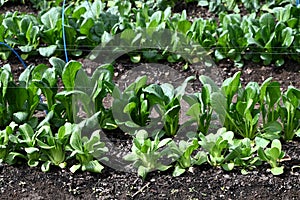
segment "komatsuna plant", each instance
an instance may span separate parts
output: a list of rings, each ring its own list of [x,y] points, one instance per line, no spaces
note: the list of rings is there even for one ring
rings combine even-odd
[[[206,162],[207,158],[206,153],[202,151],[198,151],[195,155],[191,155],[198,149],[199,146],[198,141],[195,137],[193,140],[189,141],[180,140],[178,145],[173,141],[171,141],[168,145],[170,149],[170,153],[168,156],[176,160],[176,162],[175,167],[173,172],[173,176],[179,176],[185,172],[188,169],[194,165],[200,165]]]
[[[183,99],[188,103],[190,107],[186,113],[186,115],[190,116],[192,120],[196,122],[198,127],[196,131],[203,133],[205,136],[208,132],[209,128],[211,124],[212,113],[213,111],[211,103],[211,95],[212,91],[210,85],[207,84],[203,86],[202,91],[201,93],[188,94],[183,96]]]
[[[290,86],[288,89],[282,96],[283,105],[280,108],[280,118],[283,126],[284,136],[283,134],[283,139],[287,141],[293,139],[294,135],[299,135],[300,131],[300,90]]]
[[[81,168],[82,171],[88,171],[97,173],[101,173],[104,167],[98,161],[105,160],[109,159],[103,156],[108,150],[108,149],[105,145],[105,143],[100,141],[100,136],[99,131],[95,131],[91,133],[90,137],[85,136],[81,137],[81,132],[83,127],[78,126],[80,125],[75,125],[70,138],[70,142],[68,146],[66,147],[68,151],[71,151],[70,159],[74,157],[79,163],[78,164],[74,164],[70,169],[73,173],[79,169]]]
[[[62,168],[66,167],[67,163],[65,162],[66,160],[66,147],[68,143],[69,145],[69,139],[71,135],[75,125],[69,124],[71,123],[66,123],[65,125],[60,127],[58,131],[58,133],[54,134],[53,133],[50,126],[48,125],[44,125],[37,130],[39,134],[39,139],[37,139],[37,144],[39,148],[40,148],[43,155],[40,159],[45,162],[42,164],[41,168],[43,172],[49,171],[50,167],[50,165],[53,165],[58,166]]]
[[[171,167],[171,165],[167,165],[162,163],[163,156],[167,156],[169,150],[166,146],[171,140],[170,138],[166,138],[162,140],[160,140],[157,134],[153,141],[152,139],[148,138],[148,133],[144,130],[139,130],[136,134],[133,140],[133,145],[131,151],[131,153],[124,156],[124,160],[133,162],[133,166],[138,169],[138,175],[145,179],[147,174],[152,171],[155,170],[165,171]]]
[[[146,97],[146,93],[142,89],[147,87],[147,76],[143,76],[138,78],[132,83],[122,92],[117,88],[114,89],[113,94],[114,99],[113,106],[113,113],[116,118],[115,119],[116,123],[119,125],[122,130],[127,131],[132,134],[135,133],[136,130],[145,128],[146,124],[150,128],[152,123],[149,125],[150,119],[151,106],[149,101]]]
[[[226,131],[226,128],[220,128],[217,132],[216,134],[211,134],[213,133],[206,135],[206,136],[201,133],[199,135],[200,140],[199,143],[202,148],[208,152],[207,157],[207,162],[211,165],[215,167],[217,166],[221,166],[225,169],[228,170],[232,170],[234,167],[234,163],[226,163],[225,159],[229,152],[229,148],[231,143],[233,143],[234,132],[230,131]]]
[[[274,139],[271,144],[271,147],[269,148],[264,149],[261,147],[259,147],[258,151],[258,155],[261,160],[269,163],[271,168],[270,170],[273,175],[279,175],[283,173],[284,171],[283,172],[284,167],[283,166],[279,166],[279,163],[282,158],[284,158],[285,154],[282,150],[281,142],[277,139]]]
[[[262,164],[262,163],[259,157],[255,156],[256,150],[257,152],[258,147],[253,145],[252,141],[248,138],[244,138],[242,139],[234,139],[231,144],[230,142],[229,152],[228,154],[225,158],[226,163],[229,163],[228,166],[232,165],[232,162],[236,167],[240,167],[243,174],[246,174],[248,169],[251,170]],[[229,168],[227,167],[227,169],[231,169]]]
[[[18,15],[18,12],[15,12],[12,14],[7,15],[3,21],[4,26],[7,31],[7,35],[5,39],[5,42],[12,46],[17,46],[21,50],[23,59],[26,59],[28,55],[33,53],[33,51],[37,49],[38,46],[40,41],[39,39],[40,27],[36,18],[32,15],[28,15],[24,14],[22,15]]]
[[[152,84],[148,86],[144,89],[143,90],[146,94],[151,106],[157,105],[158,107],[157,112],[158,110],[159,115],[162,116],[163,126],[164,124],[164,130],[167,136],[174,136],[177,132],[179,125],[179,120],[181,105],[180,107],[180,102],[185,92],[185,89],[187,85],[190,80],[194,79],[194,77],[189,77],[182,83],[183,84],[175,89],[174,88],[171,84],[165,83],[161,85],[156,84]]]
[[[27,160],[27,164],[31,167],[34,167],[38,165],[40,160],[41,155],[40,150],[36,145],[37,141],[37,139],[40,133],[33,130],[33,128],[28,124],[24,124],[19,126],[17,132],[16,130],[16,134],[11,134],[10,136],[10,140],[14,145],[14,149],[12,149],[12,151],[8,153],[6,161],[10,164],[13,164],[17,162],[17,158],[19,158]]]
[[[13,150],[13,144],[10,140],[10,136],[14,133],[15,130],[14,130],[17,125],[13,121],[12,123],[5,128],[5,129],[0,131],[0,163],[6,162],[7,155]]]

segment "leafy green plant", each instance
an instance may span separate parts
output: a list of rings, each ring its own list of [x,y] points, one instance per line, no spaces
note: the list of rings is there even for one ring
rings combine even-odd
[[[65,119],[72,123],[75,121],[76,117],[76,113],[78,112],[79,108],[76,103],[77,102],[76,100],[80,99],[80,100],[83,105],[85,112],[86,110],[89,115],[89,108],[90,98],[86,93],[79,90],[75,90],[76,75],[81,68],[82,64],[78,62],[74,61],[69,61],[71,62],[66,63],[62,71],[62,81],[64,85],[64,90],[60,92],[55,95],[55,99],[59,101],[56,105],[52,106],[55,112],[60,118]]]
[[[213,133],[206,135],[206,136],[201,133],[199,135],[200,140],[199,143],[202,148],[208,152],[207,159],[207,161],[210,165],[215,166],[221,166],[225,169],[228,170],[232,170],[234,166],[234,163],[225,163],[225,159],[229,152],[230,143],[234,142],[233,141],[234,133],[231,131],[226,131],[226,128],[220,128],[217,132],[216,134],[211,134]]]
[[[203,86],[202,91],[201,93],[197,93],[186,95],[183,96],[183,98],[190,106],[187,112],[186,111],[186,115],[191,116],[192,120],[196,121],[196,122],[198,126],[198,130],[196,131],[203,133],[205,136],[208,132],[208,130],[211,124],[211,120],[213,109],[212,110],[211,99],[211,93],[212,93],[210,85],[207,84]]]
[[[82,171],[88,171],[97,173],[101,173],[104,167],[98,162],[102,160],[107,160],[107,158],[102,155],[108,151],[108,149],[105,145],[105,143],[100,141],[100,136],[99,131],[94,131],[91,135],[90,133],[90,137],[85,136],[81,137],[81,129],[79,126],[75,126],[72,132],[70,139],[70,143],[67,148],[67,150],[72,152],[70,156],[71,158],[74,157],[79,163],[72,166],[70,169],[73,173],[79,169],[80,167]]]
[[[64,168],[66,165],[66,146],[69,142],[69,139],[71,135],[75,125],[69,124],[71,123],[66,123],[65,125],[59,128],[58,133],[54,135],[49,125],[45,125],[40,128],[37,132],[39,133],[39,138],[41,139],[37,139],[37,142],[38,146],[41,150],[44,156],[40,159],[44,161],[41,168],[43,172],[49,171],[51,163],[53,165],[55,165]]]
[[[18,130],[16,134],[10,136],[10,140],[15,146],[13,150],[7,155],[7,161],[9,164],[13,164],[17,162],[17,158],[21,158],[25,159],[30,167],[35,167],[39,164],[40,156],[41,158],[40,149],[36,147],[37,139],[40,133],[39,132],[35,132],[29,124],[22,124],[24,125],[20,125]]]
[[[147,85],[147,76],[143,76],[138,78],[131,84],[122,92],[117,88],[114,90],[113,95],[114,99],[113,106],[113,110],[116,122],[120,127],[123,131],[128,131],[133,134],[140,126],[145,126],[150,127],[152,126],[148,124],[151,107],[149,100],[146,98],[146,94],[143,90]]]
[[[191,155],[198,149],[199,145],[197,139],[193,139],[192,141],[187,141],[181,140],[178,145],[173,141],[171,141],[168,145],[170,149],[170,154],[167,156],[171,157],[176,160],[175,168],[173,172],[173,176],[179,176],[185,172],[186,170],[194,165],[200,165],[206,162],[207,158],[206,154],[202,151],[198,151],[196,155]]]
[[[282,98],[283,104],[280,108],[280,118],[283,125],[283,130],[284,132],[283,139],[287,141],[292,140],[295,134],[299,134],[300,130],[300,90],[293,87],[294,86],[289,86],[288,90],[282,95]]]
[[[274,61],[276,66],[280,66],[284,64],[283,53],[286,53],[291,46],[294,40],[294,34],[295,34],[291,28],[285,25],[285,23],[281,21],[275,22],[275,18],[272,14],[268,13],[264,13],[258,20],[253,20],[253,22],[250,26],[250,32],[252,32],[247,35],[248,39],[248,44],[250,47],[254,45],[256,49],[260,53],[256,54],[256,52],[251,59],[258,61],[262,60],[265,65],[269,65]]]
[[[11,69],[9,65],[4,65],[0,70],[1,75],[0,78],[1,76],[0,82],[1,80],[0,89],[1,87],[0,104],[0,126],[2,127],[7,125],[11,119],[12,118],[11,114],[12,115],[9,111],[9,109],[7,105],[8,101],[7,96],[7,92],[9,85],[9,84],[12,80],[12,78]]]
[[[205,50],[210,51],[211,51],[211,48],[215,47],[217,42],[217,24],[215,20],[211,19],[205,19],[199,18],[194,21],[189,31],[187,32],[187,36],[191,37],[191,38],[199,43]]]
[[[251,140],[249,138],[245,138],[243,139],[234,139],[232,143],[230,143],[229,152],[225,159],[229,166],[233,164],[234,162],[234,166],[241,167],[241,171],[243,174],[247,173],[246,169],[252,169],[262,164],[261,160],[256,156],[254,156],[257,150],[257,147],[254,147]],[[227,169],[232,169],[229,167],[227,167]]]
[[[233,131],[239,134],[244,137],[249,137],[247,138],[253,139],[257,133],[258,119],[259,119],[260,111],[259,109],[255,107],[259,100],[259,85],[255,82],[249,82],[245,88],[241,88],[240,81],[240,72],[236,72],[233,77],[227,79],[223,82],[220,91],[214,82],[208,77],[204,76],[200,76],[200,81],[204,84],[209,84],[213,88],[213,92],[211,96],[211,103],[213,108],[219,115],[220,120],[223,124],[226,129]]]
[[[217,30],[220,30],[220,34],[218,38],[216,49],[214,53],[215,56],[217,60],[221,60],[226,58],[230,58],[234,62],[236,66],[241,67],[243,66],[242,58],[242,54],[241,53],[245,51],[247,47],[247,39],[244,32],[242,25],[243,20],[239,14],[225,14],[220,17],[221,25],[220,23],[220,28]]]
[[[234,116],[234,121],[236,124],[237,131],[238,130],[239,130],[237,127],[241,127],[240,128],[239,134],[244,137],[248,138],[253,139],[257,133],[258,120],[260,115],[259,108],[255,108],[255,107],[258,102],[259,92],[259,88],[258,83],[254,82],[249,82],[245,88],[245,89],[240,90],[238,94],[236,106],[236,111],[237,111]]]
[[[92,77],[88,77],[86,73],[83,70],[79,70],[76,76],[75,90],[81,91],[82,92],[89,96],[91,100],[90,104],[89,108],[85,108],[88,115],[87,117],[91,117],[91,113],[92,114],[99,112],[98,116],[100,127],[106,129],[113,129],[118,128],[113,118],[112,109],[103,103],[104,99],[112,94],[115,88],[115,84],[113,82],[113,67],[110,63],[106,65],[102,65],[97,68],[93,73]],[[82,101],[81,98],[77,100]]]
[[[13,143],[11,143],[10,139],[10,135],[12,135],[16,126],[16,124],[12,122],[12,123],[3,130],[0,131],[0,163],[2,163],[6,161],[6,158],[9,153],[13,150]]]
[[[271,82],[271,78],[269,78],[263,82],[260,88],[260,98],[259,102],[262,115],[263,125],[265,126],[267,123],[275,121],[279,118],[279,107],[276,105],[279,103],[281,95],[280,86],[281,85],[277,82]]]
[[[167,138],[160,141],[160,140],[157,134],[153,141],[149,138],[148,137],[148,133],[144,130],[139,130],[133,140],[133,145],[131,151],[131,153],[124,156],[124,160],[133,162],[133,166],[138,169],[138,175],[145,179],[147,174],[153,170],[157,170],[164,171],[170,168],[172,166],[170,165],[166,165],[162,163],[161,164],[161,160],[168,152],[169,151],[167,147],[162,150],[159,150],[168,144],[171,140],[170,138]]]
[[[8,30],[7,37],[5,38],[5,42],[12,46],[13,46],[17,45],[18,47],[24,55],[22,55],[23,58],[27,58],[28,54],[30,53],[38,47],[39,43],[39,36],[40,28],[39,28],[37,19],[34,16],[30,15],[18,15],[18,12],[14,12],[11,16],[6,16],[3,22],[4,27]]]
[[[180,110],[181,109],[180,102],[185,92],[185,89],[187,85],[190,80],[194,79],[194,77],[189,77],[182,83],[183,84],[175,89],[174,89],[172,85],[167,83],[161,84],[163,85],[152,84],[146,87],[146,88],[142,90],[146,93],[147,99],[149,99],[150,105],[158,105],[158,111],[162,119],[164,126],[164,132],[165,130],[167,136],[174,136],[178,130]]]
[[[280,107],[279,105],[282,94],[280,90],[280,84],[277,82],[271,82],[272,77],[270,77],[261,84],[260,90],[259,101],[260,111],[262,118],[263,133],[260,136],[271,140],[276,138],[279,139],[282,128],[281,124],[278,121],[279,117]]]
[[[258,155],[261,160],[266,161],[270,164],[271,168],[270,170],[273,175],[279,175],[283,173],[284,171],[283,172],[284,167],[283,166],[279,167],[280,158],[281,160],[285,155],[285,154],[282,150],[281,146],[281,142],[277,139],[274,139],[271,144],[271,147],[269,148],[264,149],[261,147],[259,147],[258,151]]]
[[[39,50],[40,55],[47,57],[51,56],[55,53],[57,49],[63,49],[63,45],[61,33],[62,30],[61,7],[53,7],[41,15],[39,19],[40,20],[41,28],[41,33],[40,33],[42,40],[47,46],[43,46],[39,47],[38,52]],[[68,46],[71,50],[75,48],[71,48],[76,44],[76,39],[77,33],[75,29],[66,22],[64,25],[66,38],[67,38],[67,42]]]

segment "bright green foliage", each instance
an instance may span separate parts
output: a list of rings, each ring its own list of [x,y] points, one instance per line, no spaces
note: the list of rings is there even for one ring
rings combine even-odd
[[[199,143],[203,149],[204,148],[207,152],[208,150],[207,161],[208,163],[213,166],[222,166],[224,169],[229,170],[233,169],[234,165],[233,163],[229,164],[225,163],[225,158],[227,155],[229,151],[230,143],[232,143],[233,139],[234,133],[230,131],[226,131],[225,127],[220,129],[218,130],[216,134],[211,134],[213,133],[206,135],[206,136],[201,133],[199,135],[200,140]]]
[[[39,43],[39,37],[40,29],[38,25],[37,19],[34,16],[30,15],[26,15],[22,16],[18,15],[18,12],[14,12],[16,13],[6,15],[5,19],[3,21],[3,25],[7,31],[7,37],[5,38],[5,42],[12,46],[18,46],[18,47],[24,55],[21,56],[26,59],[28,53],[29,54],[31,53],[38,47]]]
[[[242,173],[246,173],[246,170],[249,169],[251,170],[257,166],[262,164],[261,160],[257,157],[253,157],[257,150],[257,147],[254,147],[250,139],[249,138],[245,138],[241,140],[237,139],[234,139],[232,143],[230,143],[229,152],[225,159],[228,164],[226,169],[231,169],[230,165],[234,164],[234,166],[241,167],[242,169]],[[226,166],[226,165],[227,164],[223,165]]]
[[[7,161],[9,164],[13,164],[17,161],[16,160],[17,157],[26,159],[29,166],[34,167],[38,165],[39,164],[40,156],[40,151],[36,146],[37,139],[40,133],[39,132],[35,132],[29,124],[24,124],[20,126],[19,125],[19,129],[15,135],[12,134],[10,137],[10,141],[15,144],[14,151],[10,152],[7,157]]]
[[[123,131],[127,131],[132,134],[137,130],[141,128],[145,128],[144,126],[151,128],[153,122],[148,125],[150,112],[152,109],[148,99],[147,100],[146,95],[143,90],[147,85],[147,76],[143,76],[138,78],[132,83],[122,92],[117,88],[113,91],[114,102],[113,103],[113,111],[115,118],[116,122],[120,127]]]
[[[173,176],[179,176],[185,172],[186,170],[194,165],[200,165],[206,162],[207,158],[206,154],[202,151],[198,151],[196,155],[192,155],[194,151],[196,151],[199,147],[198,140],[196,139],[192,139],[194,140],[186,142],[188,141],[181,140],[178,145],[173,141],[168,144],[170,149],[170,154],[167,156],[174,158],[176,161],[175,168],[173,172]]]
[[[16,126],[17,125],[13,122],[3,130],[0,131],[0,163],[7,162],[7,156],[10,152],[12,149],[13,142],[11,144],[10,137],[13,133]],[[13,160],[12,163],[14,162]]]
[[[79,163],[72,166],[70,169],[73,173],[79,169],[80,167],[82,171],[88,171],[97,173],[101,173],[104,167],[99,163],[99,160],[106,160],[108,159],[102,155],[107,152],[108,152],[108,148],[105,145],[105,143],[100,141],[100,136],[99,131],[94,131],[91,135],[90,133],[90,137],[85,136],[81,137],[81,130],[79,126],[75,126],[72,132],[69,145],[66,150],[72,151],[70,157],[75,157],[75,158]]]
[[[138,169],[138,175],[145,179],[147,174],[153,170],[157,170],[164,171],[170,168],[171,166],[170,164],[166,165],[162,163],[162,160],[164,156],[166,156],[169,151],[168,147],[166,147],[165,146],[172,140],[168,138],[161,140],[159,138],[157,134],[153,141],[149,137],[148,139],[148,134],[145,130],[141,130],[136,133],[136,135],[133,141],[132,152],[124,157],[125,160],[133,162],[133,166]],[[164,146],[166,148],[161,150]]]
[[[191,117],[194,122],[195,120],[198,126],[198,132],[200,132],[206,135],[210,126],[213,109],[212,110],[211,99],[211,86],[207,84],[203,86],[202,91],[201,93],[196,93],[188,95],[184,95],[183,98],[189,105],[190,107],[186,113],[186,115],[190,116]]]
[[[74,129],[74,125],[70,124],[71,123],[66,123],[64,126],[60,127],[57,134],[53,135],[53,134],[49,125],[45,125],[40,128],[37,132],[38,132],[40,136],[37,140],[38,145],[42,150],[43,154],[47,157],[41,158],[44,162],[42,166],[42,171],[49,171],[50,165],[50,164],[54,165],[59,166],[63,169],[66,165],[66,161],[65,163],[66,157],[66,146],[69,142],[69,139]]]
[[[299,111],[300,105],[300,90],[290,86],[286,92],[282,95],[283,105],[280,109],[280,118],[283,125],[283,129],[284,133],[283,138],[287,141],[292,140],[295,134],[299,136],[300,130],[300,109]]]
[[[281,160],[285,155],[281,148],[281,143],[278,139],[274,139],[271,144],[271,147],[269,148],[264,149],[261,147],[259,147],[258,151],[258,155],[261,160],[266,161],[270,164],[271,168],[271,173],[274,175],[279,175],[283,173],[283,166],[279,167],[280,158]]]
[[[158,105],[158,111],[164,123],[164,132],[165,130],[167,136],[174,136],[177,132],[179,124],[180,108],[181,110],[180,101],[181,101],[188,83],[191,80],[195,78],[193,77],[189,77],[182,83],[183,84],[175,89],[174,89],[172,85],[167,83],[161,84],[163,85],[152,84],[147,87],[143,90],[146,94],[151,106]]]

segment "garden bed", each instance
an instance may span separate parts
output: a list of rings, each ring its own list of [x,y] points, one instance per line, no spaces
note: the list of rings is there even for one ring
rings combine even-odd
[[[206,163],[199,166],[195,165],[191,167],[179,177],[172,177],[173,167],[163,172],[157,171],[150,172],[144,181],[137,173],[125,172],[111,168],[111,166],[105,166],[101,173],[97,173],[77,171],[74,173],[70,172],[69,167],[62,169],[56,166],[52,166],[49,172],[42,172],[40,167],[30,167],[23,162],[11,166],[0,162],[0,194],[3,199],[108,199],[234,199],[297,199],[300,194],[300,149],[299,138],[295,137],[293,141],[289,142],[282,141],[282,149],[286,154],[279,164],[284,167],[284,172],[278,176],[272,175],[268,169],[269,165],[264,163],[251,170],[247,170],[248,174],[242,174],[239,167],[227,172],[220,167],[213,167]],[[286,91],[290,85],[300,89],[300,81],[299,76],[300,64],[290,60],[286,60],[284,65],[277,67],[273,64],[265,66],[262,62],[256,63],[247,60],[242,68],[236,68],[234,62],[224,58],[217,64],[215,69],[223,80],[233,76],[236,72],[241,71],[241,83],[244,87],[248,82],[257,82],[260,86],[268,77],[273,77],[272,81],[278,81],[282,91]],[[132,138],[118,129],[105,132],[108,138],[113,146],[107,145],[113,156],[115,150],[109,148],[118,148],[118,151],[129,152],[132,146]],[[114,82],[118,82],[125,75],[126,81],[132,82],[136,79],[125,74],[142,63],[132,64],[129,58],[125,56],[116,61],[114,65]],[[196,69],[183,70],[185,63],[180,62],[172,63],[163,62],[165,65],[175,70],[185,78],[194,75],[200,76],[201,72]],[[193,16],[199,17],[199,12],[209,12],[206,8],[197,8],[195,4],[177,4],[174,11],[179,12],[183,9],[187,9],[189,19],[193,22]],[[22,65],[18,62],[17,58],[12,55],[7,62],[0,60],[0,67],[7,63],[11,66],[14,79],[17,80],[19,76],[24,70]],[[50,66],[48,58],[30,57],[25,61],[27,65],[45,64]],[[194,92],[201,92],[202,84],[197,80],[192,82],[192,88]],[[30,13],[37,13],[31,6],[19,7],[22,11]],[[11,3],[4,7],[5,11],[15,9],[15,3]],[[83,63],[87,62],[82,58],[73,58]],[[44,117],[45,113],[41,113],[40,119]],[[208,17],[217,17],[213,13]],[[167,77],[171,80],[179,77]],[[248,12],[242,9],[242,13],[246,14]],[[64,89],[61,83],[59,89]],[[74,160],[67,164],[73,164]],[[95,70],[91,66],[91,71]]]

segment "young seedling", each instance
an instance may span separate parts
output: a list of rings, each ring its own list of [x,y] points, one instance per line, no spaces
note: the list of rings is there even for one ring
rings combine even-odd
[[[98,162],[102,160],[107,160],[107,158],[102,156],[108,151],[108,149],[105,145],[105,143],[100,141],[100,136],[99,131],[94,131],[89,138],[85,136],[81,138],[81,128],[78,127],[80,126],[76,126],[73,130],[72,134],[70,138],[70,145],[67,146],[67,150],[72,151],[70,157],[75,157],[75,159],[80,162],[79,163],[74,165],[70,168],[71,172],[73,173],[79,169],[80,167],[82,171],[88,171],[97,173],[101,173],[104,167]]]
[[[280,118],[282,122],[283,126],[284,136],[283,134],[283,139],[287,141],[292,140],[295,134],[299,134],[300,128],[300,90],[290,86],[287,91],[283,94],[282,98],[284,106],[283,104],[280,109]]]
[[[249,138],[245,138],[243,139],[234,139],[229,148],[229,154],[225,157],[225,161],[230,163],[234,163],[234,166],[241,167],[241,172],[243,173],[247,173],[246,169],[250,169],[250,170],[254,168],[262,163],[260,159],[259,158],[254,156],[254,154],[257,150],[257,148],[253,146],[250,139]]]
[[[45,125],[41,127],[38,131],[40,134],[40,139],[37,139],[37,143],[40,148],[41,148],[44,155],[42,159],[44,162],[42,166],[42,171],[49,171],[51,163],[53,165],[55,165],[64,168],[66,165],[66,146],[68,143],[73,130],[74,130],[74,125],[70,124],[71,123],[66,123],[64,126],[60,127],[57,134],[53,135],[53,134],[49,125]]]
[[[261,147],[259,147],[258,151],[258,155],[261,160],[264,161],[268,162],[270,164],[271,168],[270,170],[273,175],[279,175],[283,173],[284,171],[283,172],[284,167],[283,166],[279,166],[280,159],[282,159],[285,155],[285,154],[282,150],[281,146],[281,142],[277,139],[274,139],[271,144],[271,147],[269,148],[264,149]]]
[[[234,164],[233,163],[227,164],[225,162],[225,157],[227,156],[229,149],[229,144],[233,142],[234,133],[230,131],[226,131],[226,129],[224,128],[220,128],[217,132],[216,134],[210,134],[206,135],[206,136],[201,133],[199,135],[200,140],[199,143],[203,149],[204,148],[207,152],[208,150],[207,161],[208,163],[213,166],[221,166],[225,169],[228,170],[232,170],[234,166]]]
[[[206,162],[207,160],[206,155],[203,151],[199,151],[196,155],[192,155],[194,151],[196,151],[197,150],[199,146],[198,141],[197,139],[192,139],[194,140],[188,142],[183,140],[180,141],[178,145],[173,141],[169,143],[170,153],[168,156],[171,157],[177,161],[173,172],[173,176],[179,176],[185,172],[187,168],[188,169],[194,165],[200,165]]]
[[[153,141],[149,137],[148,139],[148,134],[145,130],[141,130],[137,132],[135,137],[133,141],[133,145],[131,150],[132,152],[124,157],[125,160],[133,162],[133,166],[138,169],[138,175],[145,179],[147,174],[148,173],[154,170],[157,170],[164,171],[170,168],[172,166],[170,165],[166,165],[162,163],[161,164],[161,159],[170,151],[167,147],[161,150],[161,148],[165,147],[171,140],[170,138],[167,138],[160,141],[160,140],[157,134]]]

